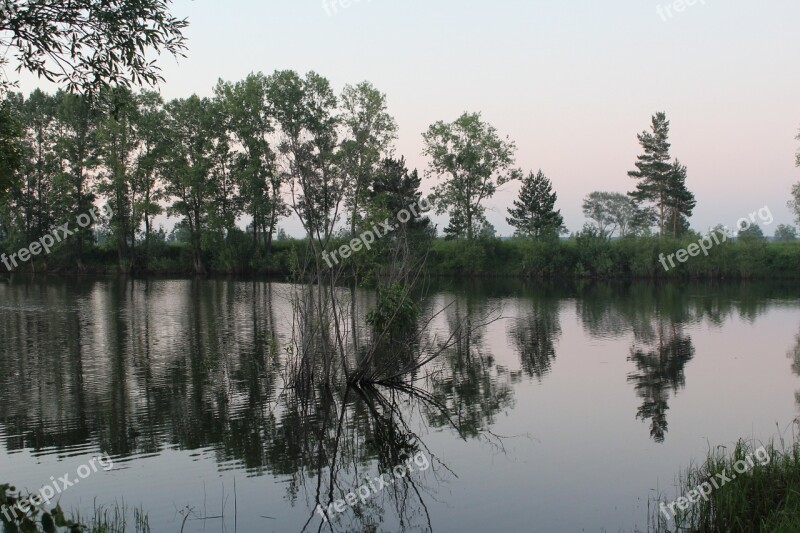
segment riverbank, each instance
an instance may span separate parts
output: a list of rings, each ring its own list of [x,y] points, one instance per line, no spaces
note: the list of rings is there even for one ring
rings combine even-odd
[[[774,279],[800,279],[800,242],[734,241],[726,242],[705,251],[696,246],[696,236],[683,239],[633,238],[610,240],[581,236],[553,242],[537,242],[520,239],[481,239],[470,242],[436,239],[430,243],[424,272],[430,276],[490,278],[497,277],[571,279],[697,279],[701,280]],[[243,245],[223,245],[204,251],[203,260],[208,274],[267,275],[291,275],[308,249],[307,240],[285,240],[274,242],[268,255],[263,249]],[[73,249],[56,250],[45,258],[40,258],[17,269],[21,273],[78,274],[114,274],[120,271],[115,250],[103,245],[87,247],[79,259]],[[154,243],[147,253],[140,247],[128,269],[133,274],[154,275],[190,275],[195,274],[193,252],[185,243]],[[361,250],[340,264],[357,266],[363,274],[382,268],[385,259],[377,250]],[[348,241],[341,239],[331,243],[330,250],[337,249]]]
[[[140,508],[130,508],[125,504],[114,503],[110,506],[99,506],[95,504],[91,514],[82,516],[79,512],[67,513],[58,505],[45,511],[40,502],[33,506],[26,503],[23,507],[29,511],[26,513],[17,508],[19,501],[26,502],[30,495],[23,495],[12,484],[0,484],[0,531],[9,532],[19,531],[26,532],[42,531],[46,532],[67,531],[79,531],[87,533],[100,533],[130,531],[137,533],[151,533],[148,515]]]
[[[759,448],[740,440],[730,454],[726,454],[723,447],[717,447],[717,452],[711,453],[703,464],[688,469],[679,479],[679,491],[684,495],[673,502],[655,502],[655,532],[685,531],[698,532],[763,533],[800,532],[800,444],[796,443],[789,447],[783,445],[779,448],[771,444]]]

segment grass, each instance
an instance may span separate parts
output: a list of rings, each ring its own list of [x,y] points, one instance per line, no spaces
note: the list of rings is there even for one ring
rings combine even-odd
[[[107,506],[95,506],[90,516],[83,517],[77,511],[73,516],[67,517],[59,505],[47,512],[40,508],[32,508],[33,512],[25,517],[20,510],[16,515],[8,514],[12,519],[7,518],[4,514],[0,514],[0,533],[37,533],[41,531],[48,533],[54,532],[107,533],[151,533],[148,515],[140,508],[134,508],[131,520],[130,509],[124,504],[115,504]],[[17,502],[20,496],[13,485],[6,484],[0,484],[0,502],[11,507]]]
[[[795,533],[800,531],[800,443],[795,443],[788,448],[782,440],[779,448],[773,443],[759,447],[742,441],[738,442],[731,453],[724,447],[717,447],[701,465],[691,467],[679,477],[678,485],[680,494],[687,497],[692,490],[706,483],[717,483],[718,489],[706,484],[709,493],[707,500],[698,493],[694,494],[695,503],[682,502],[685,508],[674,505],[676,513],[673,521],[666,518],[660,507],[662,503],[668,507],[672,502],[660,500],[655,503],[652,520],[655,533],[685,532],[715,532],[746,533],[762,532],[777,533]],[[732,479],[723,482],[726,477]]]
[[[83,531],[90,533],[123,533],[127,532],[136,533],[150,533],[149,519],[146,513],[140,508],[133,508],[133,520],[131,525],[130,521],[128,508],[124,503],[111,506],[95,506],[92,516],[84,518],[77,513],[74,518],[76,522],[83,525]]]

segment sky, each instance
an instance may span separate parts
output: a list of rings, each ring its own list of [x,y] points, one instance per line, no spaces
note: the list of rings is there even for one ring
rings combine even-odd
[[[582,199],[595,190],[622,192],[633,190],[636,182],[627,176],[641,150],[635,135],[649,127],[651,115],[664,110],[671,123],[672,155],[688,167],[688,186],[698,198],[691,226],[701,232],[719,223],[732,227],[738,219],[767,206],[776,220],[763,230],[769,235],[777,224],[794,222],[786,203],[793,183],[800,181],[800,168],[795,167],[800,121],[800,3],[795,0],[746,1],[740,0],[651,0],[523,0],[224,0],[176,0],[172,12],[188,19],[188,57],[177,60],[165,55],[161,61],[165,82],[159,87],[165,98],[210,95],[217,80],[237,81],[251,72],[293,69],[303,74],[312,70],[329,78],[336,90],[367,79],[387,96],[389,111],[399,123],[397,153],[422,172],[427,168],[421,134],[437,120],[452,121],[465,112],[476,112],[517,145],[516,165],[525,171],[541,169],[552,181],[568,230],[577,232],[583,224]],[[520,186],[512,182],[487,201],[487,217],[501,235],[511,235],[506,213]],[[20,89],[26,92],[39,85],[35,78],[23,77]],[[299,222],[283,221],[290,234],[299,235]],[[422,187],[428,192],[434,181],[426,179]],[[435,217],[441,231],[447,217]]]

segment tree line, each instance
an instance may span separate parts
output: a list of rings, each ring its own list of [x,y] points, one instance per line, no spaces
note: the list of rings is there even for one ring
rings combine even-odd
[[[252,74],[238,82],[218,82],[211,98],[193,96],[166,101],[155,91],[135,92],[123,85],[81,94],[59,91],[53,95],[37,90],[27,96],[10,92],[4,102],[12,153],[0,221],[0,235],[9,249],[40,238],[54,223],[84,211],[102,197],[116,215],[108,221],[101,239],[115,250],[121,271],[147,270],[154,243],[165,239],[164,232],[153,228],[153,219],[164,212],[179,219],[173,238],[184,241],[191,251],[194,273],[208,272],[209,251],[219,260],[214,269],[227,270],[269,260],[279,221],[293,212],[302,224],[313,256],[323,253],[338,236],[352,236],[416,202],[420,195],[420,173],[407,169],[404,158],[393,157],[397,125],[387,110],[386,96],[368,82],[347,86],[336,96],[328,80],[312,71],[303,77],[293,71],[277,71],[270,75]],[[451,123],[435,122],[423,136],[431,163],[427,174],[439,180],[431,196],[439,212],[451,214],[446,237],[471,240],[486,233],[485,202],[502,185],[521,176],[513,166],[515,146],[475,113],[466,113]],[[553,225],[562,226],[559,213],[530,213],[530,202],[545,202],[537,209],[552,209],[556,197],[548,200],[549,183],[542,173],[531,175],[511,221],[521,234],[543,238]],[[80,269],[88,246],[98,238],[97,228],[86,228],[68,249]],[[421,239],[433,237],[427,219],[412,223]],[[246,229],[237,224],[249,219]]]
[[[146,90],[136,93],[125,87],[106,87],[93,94],[75,94],[63,91],[50,95],[37,89],[26,98],[19,94],[8,94],[4,108],[10,119],[7,124],[16,123],[20,141],[14,150],[17,169],[3,199],[2,236],[13,243],[36,240],[56,222],[83,211],[102,196],[116,215],[108,221],[107,241],[116,249],[121,270],[129,271],[141,257],[146,259],[152,239],[157,238],[152,219],[163,212],[180,218],[179,228],[192,250],[194,271],[205,272],[204,250],[220,250],[246,232],[253,246],[268,257],[279,220],[294,211],[309,235],[329,240],[345,209],[353,232],[366,215],[368,198],[374,192],[379,168],[401,180],[404,174],[387,154],[397,127],[386,111],[385,97],[368,83],[347,86],[338,98],[325,78],[312,72],[303,77],[292,71],[278,71],[271,75],[253,74],[238,83],[220,82],[209,99],[195,95],[165,102],[158,93]],[[79,264],[91,230],[77,239],[74,251]],[[251,222],[245,231],[236,225],[244,216]]]
[[[237,82],[219,81],[210,97],[193,96],[165,101],[158,92],[117,85],[79,94],[61,90],[51,95],[37,89],[27,96],[9,92],[2,104],[3,119],[0,131],[5,180],[0,217],[0,239],[8,250],[37,240],[59,221],[70,219],[103,198],[115,214],[102,228],[83,228],[63,252],[80,270],[97,240],[115,253],[118,267],[124,272],[153,270],[153,258],[169,252],[164,243],[168,238],[186,246],[194,273],[213,271],[252,271],[271,262],[275,239],[285,239],[278,222],[293,213],[302,224],[311,256],[319,256],[341,239],[351,237],[418,201],[422,178],[394,153],[397,123],[388,111],[386,96],[368,82],[347,86],[337,95],[323,75],[285,70],[270,74],[254,73]],[[519,180],[522,186],[506,218],[518,238],[555,242],[566,232],[552,183],[542,171],[525,173],[515,166],[516,143],[501,135],[477,113],[465,113],[453,122],[436,121],[422,136],[429,165],[424,175],[434,182],[430,199],[439,214],[449,214],[444,239],[470,242],[496,236],[485,216],[486,203],[502,185]],[[689,220],[697,202],[687,187],[687,168],[670,155],[669,122],[662,111],[653,115],[650,129],[637,135],[642,151],[629,174],[637,187],[627,194],[599,191],[590,193],[583,202],[584,215],[591,221],[578,235],[594,235],[599,238],[645,236],[678,238],[690,231]],[[426,219],[412,222],[415,244],[425,247],[436,231]],[[179,218],[170,237],[152,221],[161,213]],[[791,240],[794,227],[781,226],[777,236]]]

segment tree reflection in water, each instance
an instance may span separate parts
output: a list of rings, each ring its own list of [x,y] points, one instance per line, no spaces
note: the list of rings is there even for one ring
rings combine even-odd
[[[676,393],[685,386],[685,365],[693,358],[695,351],[690,337],[680,332],[680,326],[674,323],[665,324],[659,321],[657,329],[657,338],[651,341],[632,345],[629,360],[635,363],[637,370],[628,376],[628,382],[633,383],[637,396],[643,400],[637,412],[637,418],[651,421],[650,432],[652,438],[657,442],[663,442],[668,428],[666,412],[669,408],[668,403],[670,391]]]

